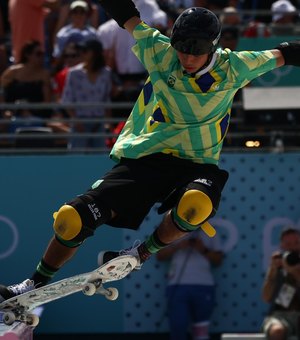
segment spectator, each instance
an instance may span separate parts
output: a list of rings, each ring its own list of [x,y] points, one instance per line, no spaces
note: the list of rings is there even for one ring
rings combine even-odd
[[[49,10],[55,9],[58,6],[59,0],[9,0],[9,17],[11,28],[12,52],[15,63],[20,63],[21,51],[25,43],[30,40],[34,40],[39,41],[43,49],[45,45],[44,24],[45,16]]]
[[[108,65],[114,69],[119,76],[126,79],[127,75],[134,78],[139,78],[139,81],[145,79],[145,69],[133,53],[131,49],[135,42],[132,36],[125,30],[119,27],[117,23],[112,19],[99,26],[97,34],[103,45],[106,58]],[[144,21],[162,31],[164,31],[167,27],[167,14],[159,8],[155,0],[135,0],[135,4],[139,10]]]
[[[62,0],[61,3],[60,9],[59,9],[58,13],[56,13],[54,33],[56,36],[56,34],[63,26],[67,25],[68,22],[70,17],[70,5],[72,2],[72,0]],[[95,1],[87,0],[82,0],[87,3],[89,11],[88,19],[88,23],[93,27],[96,29],[99,25],[100,21],[99,14],[100,10],[99,9],[100,5],[94,0]]]
[[[239,27],[242,23],[242,19],[238,11],[235,7],[230,7],[225,7],[222,11],[220,15],[220,21],[223,27],[230,26],[235,26]]]
[[[62,103],[76,103],[106,102],[110,101],[111,90],[112,88],[111,71],[109,67],[106,67],[103,52],[102,45],[98,40],[94,39],[85,42],[83,46],[83,62],[69,70],[65,87],[63,92]],[[103,118],[109,116],[110,110],[99,107],[72,109],[68,111],[71,118],[81,118],[98,119],[98,121],[89,123],[79,122],[72,124],[72,132],[77,133],[94,133],[96,137],[78,138],[71,138],[70,144],[70,148],[103,147],[105,143],[102,137],[96,134],[104,131],[104,124],[99,123],[99,118]]]
[[[36,41],[29,41],[22,47],[19,64],[9,66],[3,73],[1,79],[1,84],[3,91],[4,101],[12,103],[19,101],[24,101],[32,103],[47,102],[51,102],[53,98],[52,93],[50,76],[49,72],[45,68],[43,64],[44,51],[40,42]],[[35,110],[31,115],[42,118],[48,118],[51,116],[51,112],[47,110]]]
[[[96,38],[96,29],[88,24],[89,8],[87,2],[80,0],[75,0],[70,5],[70,23],[60,29],[57,33],[55,43],[53,55],[55,59],[61,56],[65,46],[67,43],[74,42],[78,43],[81,42]]]
[[[175,340],[179,339],[183,340],[187,339],[187,334],[191,322],[192,325],[192,336],[193,340],[200,339],[204,340],[209,338],[209,331],[210,319],[214,307],[215,287],[214,277],[211,270],[213,265],[220,265],[223,257],[218,236],[211,238],[199,230],[193,232],[187,237],[170,246],[164,248],[157,253],[157,260],[171,260],[167,288],[167,303],[170,331],[170,339]]]
[[[299,326],[300,314],[300,234],[299,230],[288,228],[281,233],[280,240],[280,249],[272,254],[271,261],[264,280],[262,291],[262,297],[264,301],[270,304],[270,310],[263,323],[263,330],[269,340],[283,340],[287,339],[291,336],[295,336],[299,340],[300,332]]]
[[[237,48],[239,41],[240,35],[240,31],[238,27],[234,26],[227,26],[222,29],[220,40],[219,44],[223,49],[228,48],[232,51],[235,51]]]
[[[60,59],[57,65],[57,68],[54,74],[53,80],[54,86],[54,93],[56,97],[56,100],[60,101],[64,88],[67,75],[70,68],[78,64],[82,61],[82,45],[72,42],[71,42],[66,45],[64,49]]]
[[[244,29],[242,33],[242,36],[246,38],[254,38],[261,37],[266,38],[271,36],[271,31],[268,26],[267,24],[256,19],[252,19],[254,20],[250,20]]]
[[[44,51],[39,41],[30,41],[25,43],[21,51],[20,59],[20,63],[12,65],[5,70],[1,77],[1,85],[3,89],[3,93],[4,101],[10,103],[22,103],[26,102],[31,103],[47,103],[52,102],[53,96],[50,76],[49,72],[44,66]],[[67,132],[65,125],[59,122],[52,122],[49,118],[56,118],[57,114],[51,110],[47,109],[19,109],[15,111],[7,110],[1,115],[6,119],[12,119],[12,123],[5,126],[5,132],[15,132],[17,128],[30,127],[46,127],[55,132]],[[55,145],[56,139],[52,139],[47,145]],[[32,140],[32,146],[35,146],[37,140]],[[46,123],[45,119],[49,119]]]
[[[54,70],[54,74],[52,78],[53,84],[53,90],[56,101],[60,102],[61,100],[66,81],[67,75],[70,68],[78,64],[82,61],[82,49],[81,45],[76,43],[70,42],[65,47],[62,55],[59,59],[55,69]],[[56,111],[54,119],[49,125],[54,132],[63,132],[67,133],[71,131],[70,130],[68,120],[69,117],[67,112],[64,108]],[[66,140],[62,139],[60,143],[56,143],[64,146],[68,144]]]
[[[297,17],[297,10],[295,6],[291,2],[287,0],[278,0],[273,3],[271,7],[272,14],[272,18],[271,29],[273,35],[294,35],[294,27]]]
[[[264,37],[268,37],[272,34],[268,26],[270,19],[270,15],[261,14],[257,15],[257,10],[260,11],[268,12],[273,1],[273,0],[256,1],[252,0],[241,0],[236,2],[235,6],[233,3],[235,1],[229,1],[232,5],[240,10],[251,11],[250,14],[244,15],[242,20],[245,25],[242,31],[242,36],[248,38]]]

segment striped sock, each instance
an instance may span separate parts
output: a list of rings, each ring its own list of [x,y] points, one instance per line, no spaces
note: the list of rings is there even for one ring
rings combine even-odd
[[[31,280],[33,280],[36,286],[43,286],[47,284],[54,276],[59,269],[51,267],[42,259],[39,263],[37,267],[35,272],[31,278]]]
[[[138,247],[138,252],[142,261],[143,262],[147,260],[152,254],[156,253],[161,249],[168,245],[164,243],[159,239],[158,234],[156,229],[153,234],[149,236],[150,237]]]

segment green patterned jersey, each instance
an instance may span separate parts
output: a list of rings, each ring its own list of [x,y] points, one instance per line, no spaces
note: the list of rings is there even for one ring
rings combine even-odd
[[[149,75],[128,119],[111,152],[111,157],[118,161],[121,157],[132,158],[137,158],[155,153],[166,153],[198,163],[205,163],[218,164],[221,149],[228,127],[233,99],[236,92],[255,78],[276,67],[276,60],[273,54],[269,51],[251,52],[253,51],[234,52],[227,49],[223,50],[219,48],[214,54],[209,65],[194,76],[185,73],[177,57],[177,53],[170,44],[169,38],[163,35],[157,30],[142,23],[135,28],[133,35],[136,41],[133,51],[148,71]]]

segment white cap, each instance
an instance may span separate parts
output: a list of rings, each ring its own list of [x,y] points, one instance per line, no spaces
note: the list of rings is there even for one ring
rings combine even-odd
[[[71,11],[78,7],[84,9],[87,13],[88,11],[88,6],[87,2],[80,0],[75,0],[77,1],[73,1],[70,5],[70,9]]]
[[[271,10],[273,14],[272,19],[274,23],[284,17],[285,14],[289,14],[294,13],[296,14],[297,10],[295,6],[288,0],[278,0],[272,4]]]

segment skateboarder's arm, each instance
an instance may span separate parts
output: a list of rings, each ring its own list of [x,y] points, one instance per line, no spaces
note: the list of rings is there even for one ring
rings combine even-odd
[[[278,271],[282,266],[282,259],[280,253],[281,252],[274,252],[271,257],[270,265],[265,276],[265,277],[262,288],[262,298],[264,302],[270,303],[272,300],[275,291],[277,286],[277,277]]]
[[[109,13],[112,18],[117,22],[120,27],[125,28],[131,35],[134,29],[141,21],[140,14],[132,0],[99,0],[101,5],[107,13]]]
[[[285,65],[285,61],[283,56],[280,50],[274,49],[275,50],[271,50],[272,54],[275,56],[276,60],[276,65],[277,67],[281,67],[281,66]]]
[[[136,17],[133,17],[127,21],[124,25],[125,29],[131,34],[133,33],[133,31],[137,25],[141,22],[141,19],[140,18],[135,16]]]

